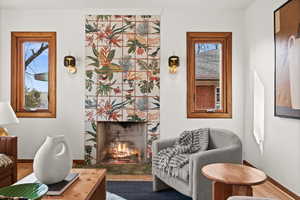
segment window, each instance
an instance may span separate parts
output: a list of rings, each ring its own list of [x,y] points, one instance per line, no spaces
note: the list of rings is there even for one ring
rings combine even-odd
[[[231,93],[231,78],[232,34],[230,33],[212,33],[188,32],[187,35],[187,81],[187,114],[188,118],[232,118]]]
[[[12,76],[11,78],[12,82],[11,93],[11,103],[18,117],[56,118],[56,32],[11,32],[11,46],[12,58],[11,63],[12,67],[11,71]]]

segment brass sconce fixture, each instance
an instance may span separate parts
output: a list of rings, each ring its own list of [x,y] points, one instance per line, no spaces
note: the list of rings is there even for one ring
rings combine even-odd
[[[177,71],[178,66],[179,68],[179,57],[174,55],[172,56],[170,56],[168,60],[169,68],[169,72],[172,73],[176,73]]]
[[[71,56],[65,56],[64,59],[64,65],[67,69],[70,74],[75,74],[77,71],[76,65],[76,61],[75,57]]]

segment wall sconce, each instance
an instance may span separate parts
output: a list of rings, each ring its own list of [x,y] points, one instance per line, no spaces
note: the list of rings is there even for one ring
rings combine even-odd
[[[170,56],[168,60],[169,68],[169,72],[172,73],[176,73],[177,71],[178,66],[179,68],[179,57],[174,55],[172,56]]]
[[[71,56],[65,56],[64,59],[64,65],[67,69],[70,74],[75,74],[77,71],[76,65],[76,61],[75,57]]]

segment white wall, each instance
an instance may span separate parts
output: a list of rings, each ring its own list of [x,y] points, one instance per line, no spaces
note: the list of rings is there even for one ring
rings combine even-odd
[[[57,52],[57,119],[22,119],[19,125],[11,127],[10,132],[19,136],[19,158],[32,158],[35,152],[46,136],[60,133],[66,134],[72,146],[73,154],[75,159],[83,159],[83,128],[84,76],[83,61],[79,65],[79,73],[73,77],[68,75],[63,68],[63,57],[70,51],[84,61],[84,23],[83,16],[88,13],[107,14],[161,14],[162,18],[161,51],[161,138],[168,138],[178,136],[183,130],[204,127],[216,127],[230,129],[242,137],[243,129],[243,43],[242,12],[231,10],[196,9],[189,6],[184,8],[167,8],[145,12],[137,10],[92,11],[42,10],[4,10],[1,14],[1,30],[2,34],[0,42],[1,55],[0,82],[0,100],[7,100],[10,96],[10,31],[57,31],[57,41],[58,45]],[[226,31],[233,32],[233,119],[186,119],[186,31]],[[178,74],[172,75],[168,74],[167,59],[174,52],[181,58],[181,65]]]
[[[257,1],[248,8],[246,12],[246,19],[245,28],[247,35],[247,57],[246,59],[247,63],[245,72],[246,76],[246,84],[245,91],[250,91],[245,93],[245,138],[244,142],[245,152],[245,159],[256,166],[263,169],[269,175],[300,196],[300,122],[299,120],[274,117],[274,58],[273,15],[273,11],[287,0],[264,0],[262,1]],[[254,69],[258,73],[264,85],[265,93],[265,135],[264,150],[261,154],[252,134],[253,114],[253,73]]]
[[[215,127],[229,129],[233,131],[242,138],[243,132],[243,48],[243,29],[241,25],[243,22],[243,17],[242,12],[234,11],[228,12],[209,9],[204,9],[200,11],[196,9],[190,9],[186,11],[179,10],[164,10],[162,18],[162,34],[161,47],[162,51],[161,74],[161,138],[168,138],[178,136],[183,130],[204,127]],[[186,44],[186,31],[212,32],[224,31],[233,32],[233,108],[233,119],[187,119],[186,116]],[[168,67],[167,59],[174,51],[180,58],[180,65],[178,74],[173,75],[168,73]]]
[[[20,118],[20,124],[13,126],[9,129],[10,133],[19,137],[19,158],[24,159],[29,159],[33,157],[37,149],[42,143],[47,135],[65,134],[73,150],[73,157],[76,159],[83,158],[83,136],[84,116],[83,112],[84,104],[84,71],[82,61],[79,64],[79,68],[78,75],[72,77],[65,72],[63,65],[63,57],[70,52],[74,55],[83,59],[84,49],[84,36],[83,17],[76,11],[71,12],[57,11],[9,11],[3,10],[1,14],[1,45],[0,49],[1,55],[0,82],[0,100],[10,100],[10,31],[57,31],[57,118],[53,119],[40,119]]]

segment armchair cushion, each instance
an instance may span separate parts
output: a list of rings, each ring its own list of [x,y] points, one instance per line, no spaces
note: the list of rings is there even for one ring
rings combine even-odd
[[[0,154],[0,168],[6,168],[12,165],[13,163],[13,161],[8,156],[4,154]]]
[[[188,169],[190,169],[189,164],[184,165],[183,167],[178,169],[177,172],[178,173],[176,177],[177,178],[186,183],[190,182],[189,181],[189,174],[190,170]],[[165,172],[159,169],[155,168],[153,168],[153,173],[158,174],[162,177],[169,178],[170,176]]]
[[[171,176],[177,177],[183,171],[182,168],[189,163],[189,158],[193,153],[206,150],[208,146],[209,136],[209,128],[202,128],[195,130],[190,131],[186,131],[182,132],[174,145],[166,148],[153,155],[152,161],[153,167],[163,171]]]

